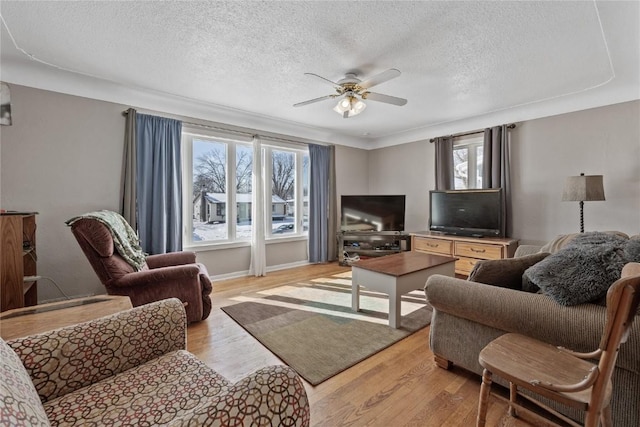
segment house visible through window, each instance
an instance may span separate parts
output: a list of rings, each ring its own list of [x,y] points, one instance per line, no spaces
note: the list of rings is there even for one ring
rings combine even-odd
[[[483,144],[483,136],[474,136],[474,137],[457,140],[454,142],[453,155],[454,177],[454,189],[469,189],[482,188]]]
[[[252,226],[252,184],[253,148],[250,142],[235,141],[183,132],[184,160],[184,189],[186,208],[184,246],[251,240]],[[309,159],[307,150],[267,145],[263,141],[264,168],[265,186],[266,237],[280,237],[284,235],[300,235],[306,233]]]

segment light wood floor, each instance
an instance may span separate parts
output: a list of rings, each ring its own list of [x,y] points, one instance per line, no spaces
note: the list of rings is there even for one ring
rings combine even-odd
[[[456,367],[449,371],[436,367],[428,343],[429,327],[427,327],[315,387],[304,383],[311,403],[311,426],[474,426],[481,378]],[[349,270],[335,263],[307,266],[270,273],[266,277],[233,279],[214,283],[212,298],[214,307],[209,318],[205,321],[190,325],[188,329],[188,349],[222,375],[233,381],[263,366],[283,363],[221,311],[220,307],[234,303],[230,298],[241,294],[317,277],[321,277]],[[521,427],[535,425],[506,415],[506,403],[492,398],[488,409],[487,426]]]

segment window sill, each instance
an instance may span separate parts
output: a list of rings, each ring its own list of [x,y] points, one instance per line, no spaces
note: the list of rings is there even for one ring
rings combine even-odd
[[[251,243],[248,241],[234,241],[236,242],[204,243],[206,244],[188,246],[184,246],[183,250],[191,251],[196,252],[202,252],[216,250],[220,250],[237,248],[244,247],[250,247]]]
[[[186,251],[201,252],[230,249],[245,247],[250,247],[252,242],[246,241],[236,241],[234,242],[207,243],[199,245],[185,246],[182,249]],[[308,240],[308,235],[293,235],[295,236],[271,237],[265,238],[265,244],[267,245],[290,242]]]
[[[308,240],[308,235],[295,235],[291,236],[287,236],[279,237],[281,236],[275,237],[276,236],[267,237],[265,241],[266,244],[273,244],[289,242],[296,241]]]

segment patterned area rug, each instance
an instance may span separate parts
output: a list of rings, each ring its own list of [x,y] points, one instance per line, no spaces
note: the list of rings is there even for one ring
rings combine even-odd
[[[300,283],[290,284],[256,293],[245,294],[234,299],[240,303],[221,308],[233,319],[273,353],[294,369],[310,384],[316,385],[395,343],[430,323],[431,311],[427,306],[423,291],[415,291],[402,297],[402,326],[398,330],[388,326],[388,296],[362,289],[360,299],[360,312],[353,312],[351,308],[351,271]]]

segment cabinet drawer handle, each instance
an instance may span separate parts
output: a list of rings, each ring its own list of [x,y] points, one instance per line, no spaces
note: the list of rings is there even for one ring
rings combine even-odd
[[[478,249],[470,248],[471,251],[475,253],[483,253],[487,251],[484,249]]]
[[[431,248],[436,248],[440,245],[438,244],[426,243],[426,247],[427,246]]]

